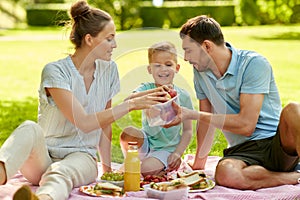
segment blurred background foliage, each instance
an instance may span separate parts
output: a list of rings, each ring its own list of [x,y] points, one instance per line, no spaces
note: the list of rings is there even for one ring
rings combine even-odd
[[[285,24],[300,23],[300,0],[229,0],[193,1],[155,0],[151,1],[137,0],[87,0],[92,5],[98,7],[110,13],[114,19],[118,30],[128,30],[134,28],[149,27],[172,28],[177,28],[189,18],[197,15],[204,14],[210,15],[219,21],[222,26],[239,25],[256,25],[279,24]],[[68,12],[70,4],[76,0],[0,0],[0,28],[13,28],[23,26],[46,26],[63,25],[69,19]]]

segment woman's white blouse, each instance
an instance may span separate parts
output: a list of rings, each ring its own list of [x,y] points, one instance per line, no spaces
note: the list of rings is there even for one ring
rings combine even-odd
[[[120,84],[118,71],[116,63],[112,61],[95,60],[96,68],[93,81],[88,92],[86,90],[83,78],[79,73],[72,61],[70,56],[66,57],[66,58],[47,64],[43,70],[39,92],[39,101],[38,122],[44,131],[44,133],[49,151],[50,156],[54,158],[63,158],[68,154],[77,151],[86,152],[96,157],[97,148],[102,130],[100,129],[95,130],[88,133],[84,133],[66,119],[56,105],[51,96],[47,96],[46,93],[45,88],[58,88],[68,90],[72,92],[74,96],[81,104],[87,113],[94,113],[104,110],[108,101],[120,91]]]

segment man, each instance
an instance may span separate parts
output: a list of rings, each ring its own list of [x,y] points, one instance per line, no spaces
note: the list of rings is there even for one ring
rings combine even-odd
[[[168,127],[187,119],[198,120],[197,141],[197,150],[192,169],[203,169],[209,152],[216,128],[222,130],[228,142],[229,148],[224,150],[224,156],[219,162],[216,168],[215,179],[219,185],[239,189],[256,189],[276,186],[286,184],[297,184],[300,180],[300,173],[293,171],[298,161],[300,153],[300,106],[296,103],[290,103],[281,110],[281,103],[271,66],[265,58],[255,52],[235,49],[231,44],[225,42],[220,26],[215,20],[206,16],[199,16],[189,20],[181,27],[180,34],[184,51],[184,59],[194,66],[194,85],[199,103],[200,112],[190,110],[173,105],[178,112],[177,118]]]

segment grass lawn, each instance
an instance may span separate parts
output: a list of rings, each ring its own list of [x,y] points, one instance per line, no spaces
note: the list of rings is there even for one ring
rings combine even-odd
[[[44,65],[49,62],[64,57],[68,54],[72,53],[72,46],[68,41],[68,32],[64,30],[52,28],[39,29],[35,28],[31,28],[26,30],[0,30],[0,78],[1,82],[0,91],[0,146],[11,132],[23,121],[27,119],[36,120],[37,112],[37,92],[39,85],[41,71]],[[277,83],[280,92],[283,105],[287,104],[290,101],[296,101],[300,102],[300,60],[297,59],[300,54],[300,26],[269,26],[247,27],[223,27],[225,39],[238,48],[254,50],[262,54],[269,60],[272,65]],[[147,74],[146,70],[147,60],[147,48],[155,42],[166,40],[173,42],[177,47],[179,54],[179,61],[181,68],[175,79],[176,84],[187,89],[193,98],[195,109],[198,109],[198,105],[193,88],[193,82],[192,67],[187,63],[183,61],[183,52],[181,49],[181,42],[178,36],[178,30],[146,29],[148,30],[135,30],[124,32],[118,32],[117,37],[118,48],[114,50],[114,60],[118,63],[121,81],[121,92],[113,99],[114,103],[121,102],[123,98],[129,94],[131,90],[144,81],[151,80],[151,76]],[[119,144],[119,132],[126,126],[131,125],[140,126],[140,112],[136,111],[131,113],[113,124],[113,161],[122,162],[122,156]],[[226,142],[222,134],[217,130],[215,140],[210,154],[222,156],[222,149],[226,147]],[[194,138],[185,153],[195,153],[196,143],[194,134]]]

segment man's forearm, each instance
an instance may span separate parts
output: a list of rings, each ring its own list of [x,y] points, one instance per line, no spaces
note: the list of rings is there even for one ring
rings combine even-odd
[[[204,169],[207,157],[211,149],[214,138],[214,136],[215,128],[212,126],[208,124],[203,123],[198,121],[197,128],[197,149],[193,166],[194,169]]]
[[[253,132],[255,128],[255,120],[249,121],[249,119],[239,113],[237,114],[214,114],[206,112],[200,112],[199,115],[199,121],[219,129],[246,136],[250,136]]]

